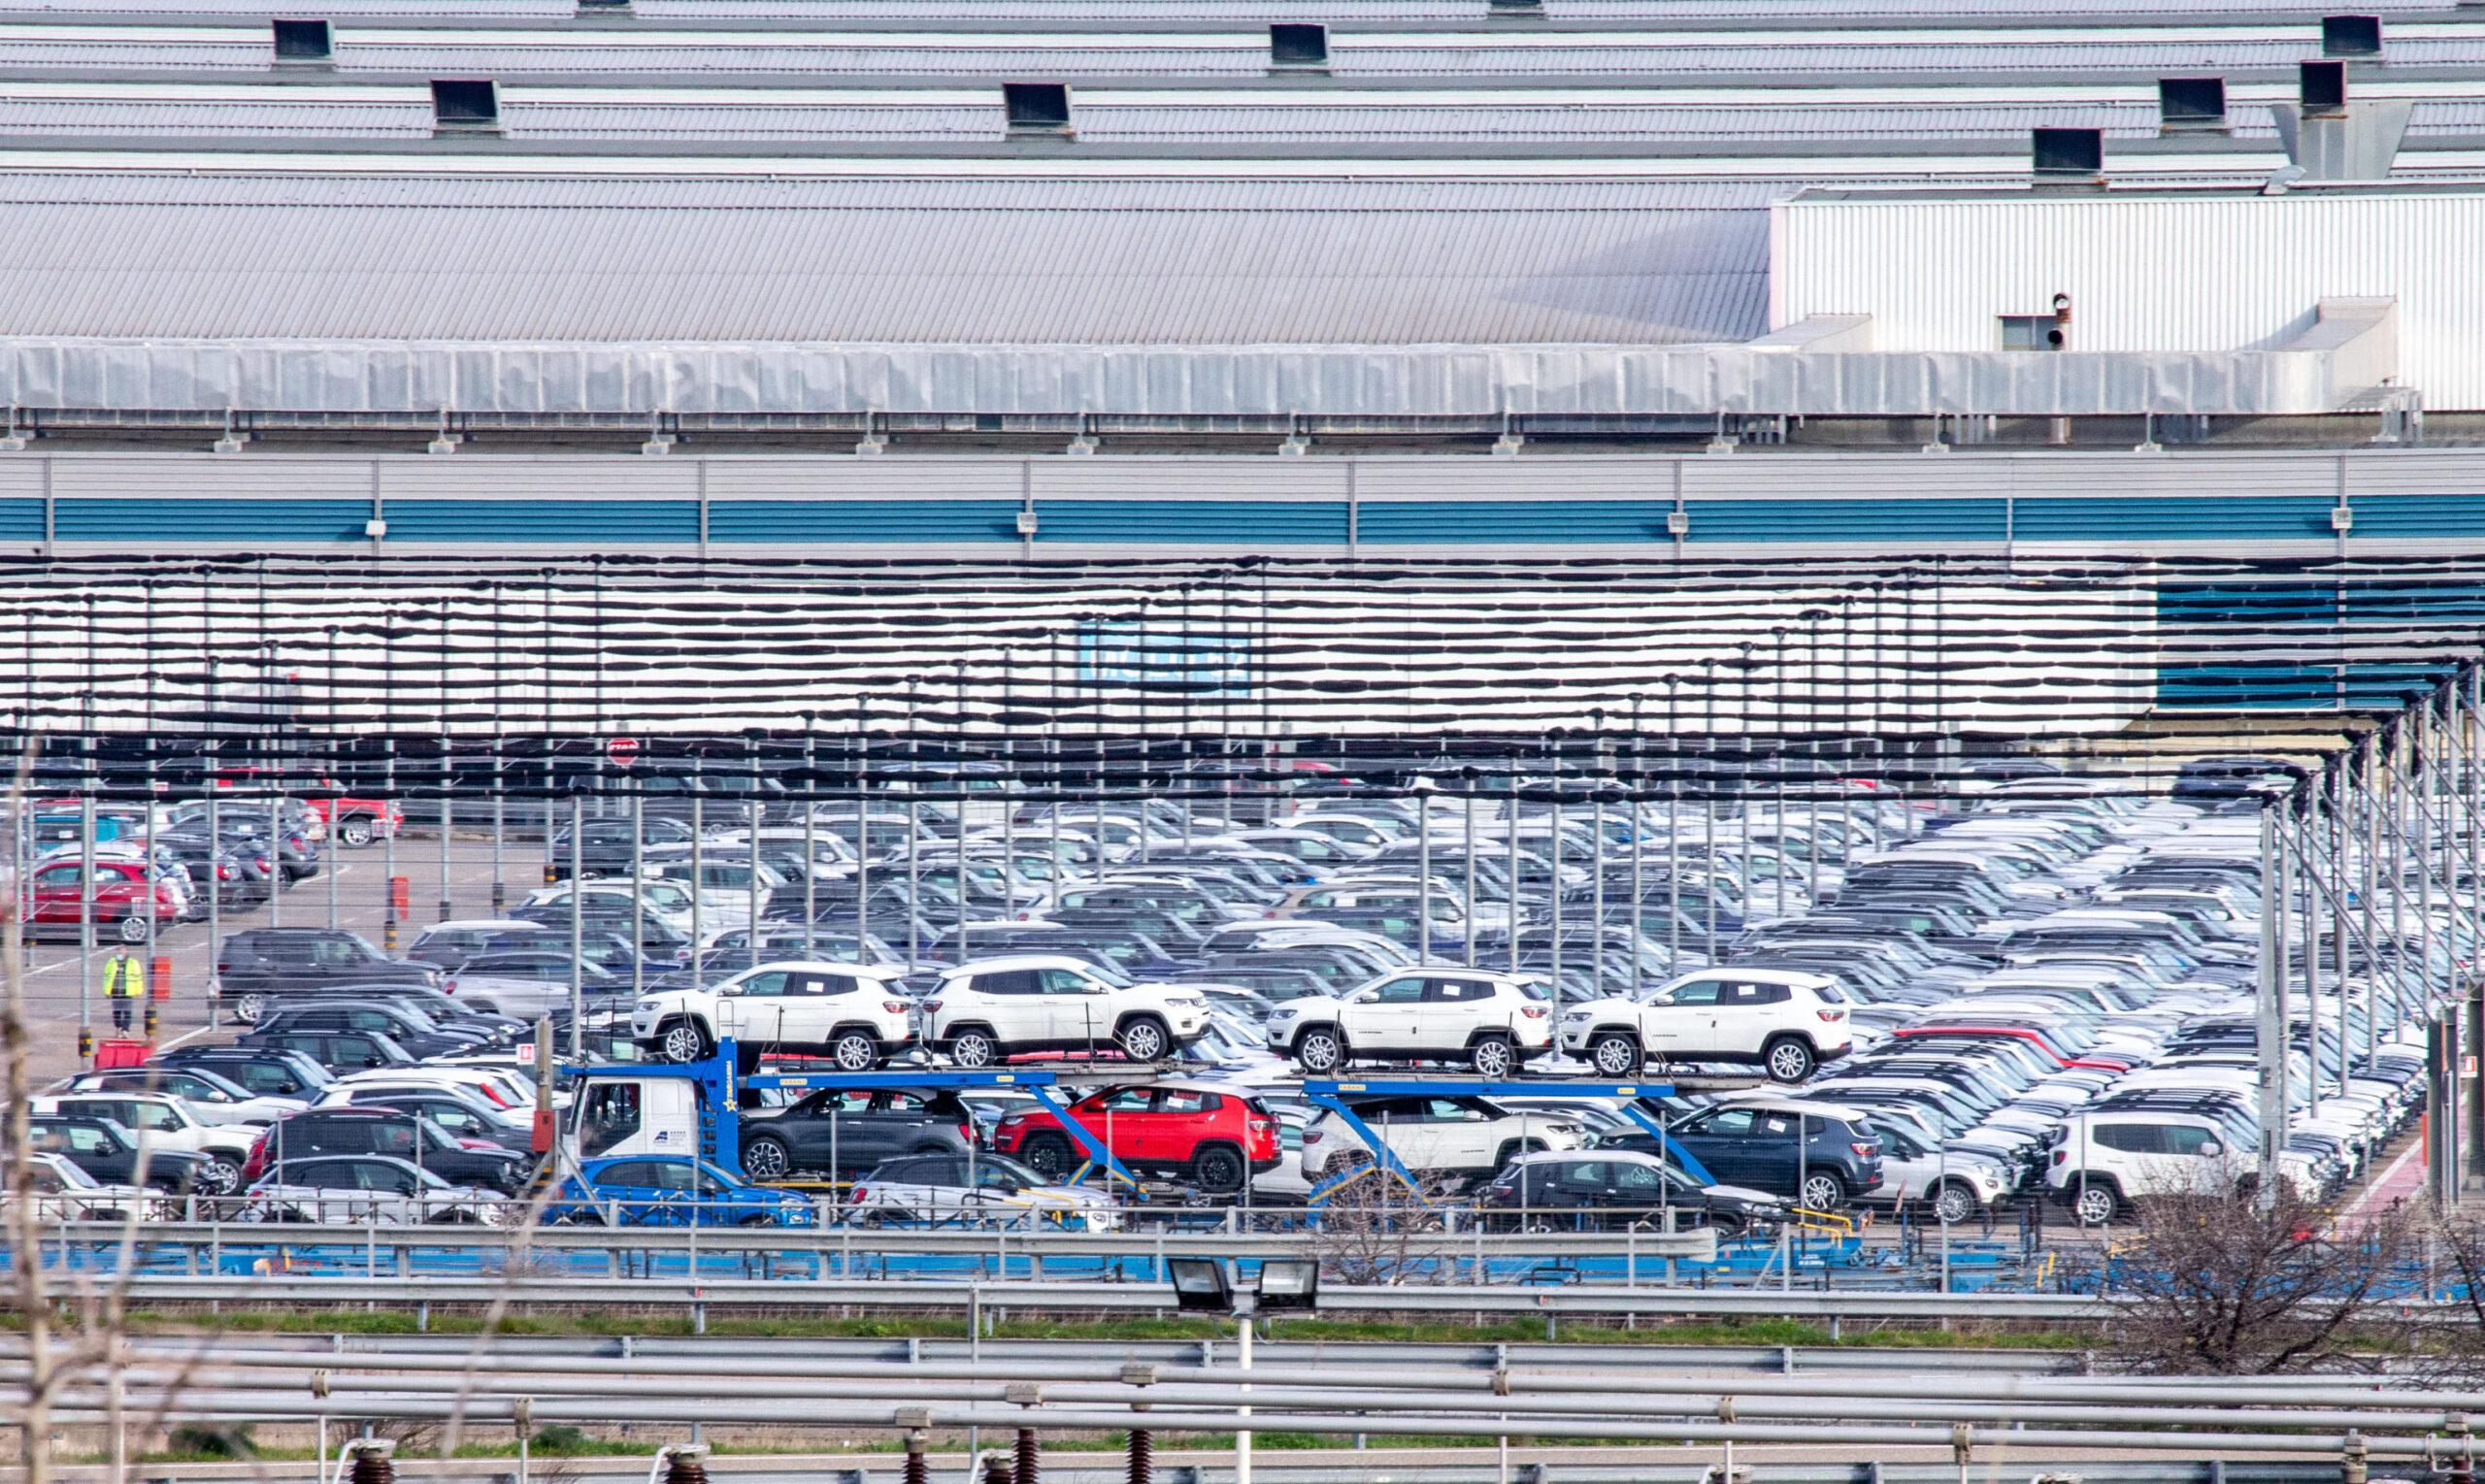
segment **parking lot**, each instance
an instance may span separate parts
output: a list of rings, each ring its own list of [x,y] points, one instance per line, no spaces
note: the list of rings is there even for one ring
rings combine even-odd
[[[2172,798],[2023,759],[1974,766],[1911,799],[1866,777],[1729,802],[1615,802],[1531,779],[1524,800],[1384,792],[1299,801],[1002,803],[977,792],[894,794],[858,817],[851,804],[770,800],[754,841],[749,804],[716,800],[695,838],[680,808],[582,814],[584,1046],[605,1069],[577,1087],[569,1156],[582,1161],[548,1216],[627,1225],[686,1205],[702,1223],[1127,1226],[1123,1197],[1285,1213],[1371,1204],[1457,1210],[1451,1230],[1677,1233],[1755,1247],[1746,1278],[1795,1261],[1766,1247],[1785,1232],[1839,1261],[1982,1241],[2013,1271],[2048,1244],[2109,1230],[2155,1191],[2248,1186],[2260,1136],[2253,1006],[2262,900],[2253,795],[2233,782],[2284,767],[2214,762],[2184,770]],[[395,840],[312,849],[313,870],[268,905],[219,914],[234,971],[212,1027],[207,923],[167,924],[156,944],[172,968],[157,1047],[177,1059],[306,1057],[351,1086],[501,1077],[533,1016],[569,1020],[568,885],[545,905],[546,841],[462,825],[446,843],[419,805]],[[2401,1158],[2424,1092],[2418,1006],[2305,959],[2279,1175],[2295,1200],[2333,1205]],[[51,942],[33,950],[27,994],[45,1078],[75,1073],[83,965],[85,1021],[108,1036],[107,960]],[[646,1059],[717,1063],[743,1108],[727,1134],[704,1114],[658,1114]],[[368,942],[376,980],[250,958],[335,926]],[[477,1211],[522,1186],[518,1109],[480,1132],[512,1152],[436,1209]],[[688,1138],[718,1151],[721,1186],[651,1190],[648,1158]],[[324,1219],[355,1204],[292,1196],[233,1210]],[[339,1016],[365,1003],[403,1019],[382,1050]],[[427,983],[449,996],[423,1011],[398,1004]],[[392,880],[404,905],[396,941],[386,935]]]

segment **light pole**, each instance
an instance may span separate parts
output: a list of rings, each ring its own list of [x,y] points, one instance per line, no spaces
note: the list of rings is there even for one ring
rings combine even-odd
[[[1809,753],[1806,792],[1807,819],[1806,865],[1808,902],[1816,907],[1820,900],[1819,873],[1821,849],[1819,831],[1820,746],[1819,670],[1821,624],[1832,616],[1827,609],[1815,608],[1805,610],[1798,616],[1809,626],[1809,666],[1807,677],[1806,727]]]

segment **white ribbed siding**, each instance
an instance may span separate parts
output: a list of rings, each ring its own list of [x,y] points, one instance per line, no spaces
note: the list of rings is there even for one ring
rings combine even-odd
[[[2288,194],[2008,195],[1943,199],[1862,194],[1804,197],[1780,206],[1773,305],[1778,325],[1818,314],[1871,314],[1875,350],[1975,351],[2000,349],[1998,315],[2046,313],[2056,292],[2072,298],[2071,346],[2079,351],[2189,352],[2266,348],[2307,328],[2322,298],[2385,296],[2397,300],[2401,383],[2418,387],[2429,410],[2485,410],[2485,193],[2299,190]]]

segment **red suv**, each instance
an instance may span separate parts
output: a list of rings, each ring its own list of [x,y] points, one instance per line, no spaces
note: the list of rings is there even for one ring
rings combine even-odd
[[[262,790],[282,784],[292,802],[297,802],[341,844],[354,848],[366,847],[376,840],[396,836],[403,826],[403,808],[393,801],[344,793],[345,785],[331,777],[306,778],[286,777],[270,769],[243,765],[222,770],[214,779],[216,788],[230,790]]]
[[[147,867],[135,861],[97,860],[94,864],[93,913],[97,925],[116,924],[121,942],[145,943],[150,912],[160,932],[179,923],[182,909],[169,882],[150,882]],[[40,867],[32,874],[29,908],[29,937],[64,929],[76,937],[83,911],[82,863],[64,860]]]
[[[1277,1120],[1258,1100],[1209,1084],[1167,1081],[1142,1086],[1107,1087],[1071,1105],[1074,1116],[1123,1164],[1136,1171],[1184,1176],[1206,1193],[1225,1195],[1243,1191],[1251,1174],[1275,1168],[1281,1160]],[[1038,1107],[1013,1112],[1002,1120],[994,1136],[994,1148],[1016,1157],[1048,1178],[1064,1175],[1083,1162],[1086,1154],[1050,1111]]]

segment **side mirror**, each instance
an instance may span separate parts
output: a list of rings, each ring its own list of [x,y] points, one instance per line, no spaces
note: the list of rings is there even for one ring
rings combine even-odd
[[[2201,1145],[2198,1152],[2203,1157],[2217,1157],[2224,1153],[2222,1146],[2214,1142],[2207,1142]]]

